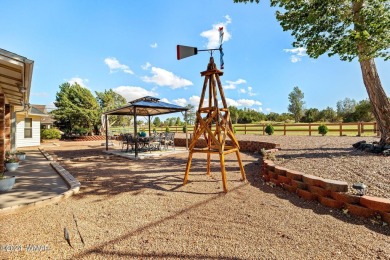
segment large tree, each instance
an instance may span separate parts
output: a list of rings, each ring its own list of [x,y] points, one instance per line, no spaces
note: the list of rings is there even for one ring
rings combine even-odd
[[[85,131],[91,134],[96,129],[100,121],[100,111],[99,106],[95,98],[89,90],[76,83],[72,85],[68,83],[64,83],[58,87],[60,88],[56,95],[56,101],[54,102],[56,109],[51,112],[56,120],[59,122],[60,128],[68,132],[71,132],[77,129],[81,132]]]
[[[310,57],[317,58],[321,55],[326,53],[330,56],[339,55],[340,60],[351,61],[357,57],[360,64],[363,79],[372,107],[372,111],[378,124],[381,135],[380,144],[390,143],[390,103],[383,88],[379,77],[374,59],[379,58],[390,59],[390,2],[385,0],[289,0],[271,0],[271,6],[280,7],[275,16],[285,31],[290,31],[297,41],[293,42],[293,47],[305,47]],[[259,0],[233,0],[237,2],[259,2]]]
[[[111,89],[107,90],[104,90],[104,92],[101,92],[95,91],[96,95],[97,102],[98,102],[102,111],[103,112],[104,112],[123,106],[127,103],[126,99],[121,95],[117,93]],[[130,125],[130,123],[132,116],[127,116],[109,115],[108,120],[111,126],[117,126]]]
[[[288,98],[290,103],[288,107],[288,111],[293,114],[295,122],[299,122],[304,113],[304,103],[303,99],[304,97],[304,93],[298,88],[300,87],[295,86],[293,90],[289,95]]]

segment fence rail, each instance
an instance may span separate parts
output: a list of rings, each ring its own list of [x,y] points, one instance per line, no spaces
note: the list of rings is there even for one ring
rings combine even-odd
[[[323,124],[328,127],[328,135],[337,135],[341,136],[346,135],[356,136],[369,135],[379,135],[378,127],[376,122],[356,122],[352,123],[329,123]],[[289,133],[292,135],[320,135],[318,132],[318,127],[322,123],[310,123],[302,124],[298,123],[296,124],[273,124],[275,134],[284,135],[289,135]],[[268,124],[235,124],[234,127],[236,134],[249,134],[266,135],[265,128]],[[183,126],[170,126],[169,128],[170,132],[181,133],[183,132]],[[162,132],[167,129],[164,127],[152,127],[158,132]],[[194,126],[188,124],[187,129],[189,133],[193,133]]]

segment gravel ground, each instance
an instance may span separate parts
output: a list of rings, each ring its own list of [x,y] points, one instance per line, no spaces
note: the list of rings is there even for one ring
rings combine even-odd
[[[229,193],[223,193],[218,157],[213,157],[211,177],[205,175],[205,155],[195,154],[188,185],[181,186],[188,154],[134,161],[102,154],[100,142],[60,142],[56,145],[45,147],[47,151],[57,154],[61,164],[83,184],[80,193],[60,203],[42,208],[0,217],[3,224],[0,233],[0,259],[145,259],[340,259],[390,259],[390,228],[378,220],[354,218],[338,210],[332,210],[316,203],[305,201],[281,189],[265,185],[259,175],[259,155],[243,153],[242,157],[248,180],[247,184],[241,182],[238,165],[233,154],[226,156]],[[338,137],[266,137],[238,136],[239,139],[247,138],[279,142],[283,149],[277,157],[284,158],[283,165],[310,173],[321,173],[323,177],[350,181],[355,170],[362,171],[362,178],[369,173],[373,174],[372,178],[358,179],[368,184],[371,192],[389,173],[389,158],[363,154],[353,151],[350,147],[358,138]],[[27,251],[28,245],[44,245],[48,250],[38,252]],[[65,226],[69,232],[72,248],[64,239]],[[5,245],[13,245],[19,252],[3,250]],[[389,177],[382,184],[388,189],[381,194],[388,196]]]

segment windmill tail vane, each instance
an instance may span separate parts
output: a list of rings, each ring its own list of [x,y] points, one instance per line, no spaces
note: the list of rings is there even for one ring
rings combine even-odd
[[[222,46],[223,42],[223,38],[224,34],[223,27],[219,27],[218,29],[219,35],[219,48],[213,49],[209,49],[199,50],[198,48],[194,47],[187,46],[181,45],[177,45],[177,60],[178,60],[198,54],[198,52],[203,51],[209,51],[212,57],[213,51],[219,51],[220,53],[220,68],[224,70],[224,64],[223,57],[224,55]]]

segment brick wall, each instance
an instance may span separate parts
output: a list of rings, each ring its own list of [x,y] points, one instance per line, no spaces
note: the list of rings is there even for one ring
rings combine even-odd
[[[314,200],[325,206],[337,209],[347,209],[349,214],[362,217],[370,218],[378,215],[381,216],[382,220],[390,224],[390,200],[382,198],[369,196],[359,196],[348,194],[348,183],[343,181],[338,181],[329,179],[325,179],[293,170],[278,166],[273,161],[267,160],[263,160],[260,172],[265,182],[271,182],[280,187],[290,192],[295,193],[300,197],[306,200]]]

